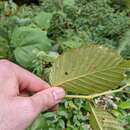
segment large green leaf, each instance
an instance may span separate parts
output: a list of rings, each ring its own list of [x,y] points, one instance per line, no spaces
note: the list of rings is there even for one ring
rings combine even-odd
[[[51,48],[51,44],[49,39],[47,38],[46,33],[47,32],[41,31],[41,30],[37,28],[27,27],[20,27],[16,29],[15,29],[14,33],[13,31],[11,42],[14,48],[15,48],[14,53],[16,59],[18,63],[25,67],[29,67],[32,66],[32,61],[34,58],[36,54],[32,52],[35,50],[48,52]]]
[[[101,108],[95,108],[91,103],[90,106],[90,112],[91,110],[90,115],[90,119],[89,117],[91,126],[93,129],[94,130],[124,130],[124,129],[119,121],[115,118],[109,113]]]
[[[116,89],[124,77],[124,72],[129,65],[129,62],[125,61],[121,56],[112,50],[109,49],[102,46],[92,45],[88,46],[85,46],[81,48],[77,49],[74,49],[65,53],[58,58],[57,59],[54,63],[51,69],[49,78],[50,82],[50,85],[63,87],[66,91],[69,91],[78,94],[91,94],[98,93],[113,89]]]
[[[0,25],[0,59],[5,58],[9,57],[8,56],[9,49],[8,40],[8,34],[4,28]]]
[[[52,18],[53,14],[54,13],[41,12],[35,17],[34,18],[34,23],[38,25],[41,29],[43,29],[47,30],[50,26],[50,22]]]
[[[8,41],[7,40],[1,37],[0,38],[0,59],[5,58],[9,57],[8,56],[8,52],[9,50]]]

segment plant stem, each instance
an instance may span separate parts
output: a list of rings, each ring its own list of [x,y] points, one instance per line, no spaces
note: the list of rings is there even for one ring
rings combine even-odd
[[[128,84],[118,89],[114,90],[112,90],[104,92],[98,94],[88,95],[90,96],[80,95],[66,95],[65,98],[70,99],[74,98],[83,99],[92,100],[94,98],[101,96],[110,94],[120,92],[124,89],[130,85]]]

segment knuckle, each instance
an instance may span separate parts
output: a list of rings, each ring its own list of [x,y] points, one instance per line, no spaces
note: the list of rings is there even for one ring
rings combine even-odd
[[[55,100],[53,94],[53,92],[50,92],[46,93],[46,94],[44,98],[46,99],[44,101],[46,106],[49,108],[53,106],[55,104]]]

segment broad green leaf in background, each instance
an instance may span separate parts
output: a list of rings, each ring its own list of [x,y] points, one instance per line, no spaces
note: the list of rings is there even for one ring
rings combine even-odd
[[[9,47],[8,42],[8,35],[5,29],[1,26],[0,27],[0,59],[5,58],[9,57],[8,56]]]
[[[109,49],[102,46],[95,45],[91,45],[89,46],[85,46],[81,48],[77,49],[74,49],[63,54],[57,58],[52,67],[50,73],[49,77],[50,83],[53,86],[57,86],[62,87],[67,91],[72,92],[78,94],[92,94],[99,93],[113,89],[116,89],[120,83],[124,78],[124,72],[130,65],[128,61],[123,60],[123,58],[117,53]]]
[[[16,59],[18,63],[25,67],[29,67],[32,66],[32,60],[34,59],[35,55],[36,54],[32,52],[35,50],[36,50],[48,52],[51,48],[51,44],[49,39],[47,38],[46,33],[45,31],[41,31],[41,30],[37,28],[27,27],[18,27],[20,28],[16,28],[13,33],[12,36],[11,42],[14,48],[15,48],[14,53]]]
[[[47,30],[50,26],[50,22],[52,18],[53,14],[54,13],[40,12],[36,17],[35,15],[33,22],[34,20],[34,23],[38,25],[41,29]]]
[[[109,113],[104,110],[101,108],[95,108],[91,103],[90,106],[90,119],[89,117],[91,126],[93,129],[94,130],[124,130],[124,129],[120,122]]]
[[[17,47],[14,51],[15,58],[18,63],[26,68],[27,66],[27,68],[31,68],[32,66],[32,62],[35,57],[35,53],[34,55],[33,50],[36,48],[32,46],[28,46],[26,47]]]
[[[9,50],[8,41],[7,40],[0,37],[0,59],[5,58],[9,57],[8,56],[8,52]]]

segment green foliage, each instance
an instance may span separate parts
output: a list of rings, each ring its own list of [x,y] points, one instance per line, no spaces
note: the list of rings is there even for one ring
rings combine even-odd
[[[51,13],[42,12],[40,13],[35,17],[34,18],[34,23],[38,25],[41,29],[47,30],[50,26],[50,21],[52,17],[53,14]]]
[[[129,105],[129,88],[125,91],[128,92],[128,95],[127,93],[123,94],[122,93],[118,94],[115,95],[117,99],[118,99],[116,105],[117,103],[118,108],[112,110],[112,114],[119,120],[120,120],[123,125],[125,126],[125,130],[129,130],[130,128],[130,118]]]
[[[128,0],[124,0],[126,6],[130,9],[130,1]]]
[[[48,79],[49,69],[47,69],[43,70],[43,69],[45,66],[49,66],[49,64],[54,62],[55,60],[59,55],[57,52],[50,51],[49,53],[45,53],[44,51],[40,51],[40,52],[37,50],[34,51],[35,57],[35,59],[33,61],[33,69],[34,67],[33,71],[34,73],[41,77],[42,77],[43,73],[44,74],[44,78],[47,79]]]
[[[130,109],[130,100],[126,100],[128,101],[121,102],[119,105],[120,108],[123,109]]]
[[[121,126],[120,122],[116,121],[116,119],[109,113],[105,111],[101,108],[99,107],[100,108],[95,108],[91,103],[90,106],[91,111],[90,116],[90,122],[92,126],[93,130],[123,130],[125,129]]]
[[[68,5],[71,6],[69,5],[73,6],[75,4],[75,0],[63,0],[63,5]]]
[[[46,33],[47,32],[41,31],[41,30],[37,28],[27,27],[18,27],[20,28],[16,28],[13,33],[11,38],[11,42],[14,48],[15,48],[14,51],[15,57],[17,62],[23,66],[26,67],[32,67],[32,61],[34,60],[35,56],[34,52],[35,50],[44,51],[46,52],[50,50],[51,48],[50,40],[47,38]]]
[[[94,41],[91,43],[105,44],[106,46],[114,48],[119,46],[119,40],[121,36],[125,31],[128,27],[129,21],[128,17],[127,17],[125,12],[121,12],[115,11],[113,7],[111,7],[111,1],[109,0],[102,2],[102,0],[91,0],[93,1],[85,0],[81,0],[80,2],[77,0],[74,5],[67,5],[63,6],[63,12],[58,12],[55,14],[54,15],[52,20],[51,21],[51,25],[49,29],[48,36],[56,41],[57,42],[58,40],[60,44],[60,46],[62,42],[60,41],[61,37],[66,39],[68,34],[66,33],[68,29],[69,30],[73,30],[74,34],[76,32],[82,32],[84,33],[85,32],[87,37],[89,41]],[[73,45],[75,49],[75,47],[77,45]]]
[[[130,31],[128,30],[124,35],[124,36],[120,41],[119,54],[120,52],[122,56],[126,59],[130,59]]]
[[[5,27],[0,27],[0,59],[6,57],[8,57],[9,46],[8,43],[8,35],[5,29],[3,28]]]
[[[84,100],[74,99],[76,100],[64,100],[64,103],[60,104],[60,107],[58,111],[54,113],[52,112],[45,113],[41,114],[37,120],[34,123],[28,130],[35,130],[39,129],[43,130],[47,129],[45,130],[64,130],[66,128],[68,130],[77,130],[78,127],[79,129],[80,130],[89,130],[89,127],[87,123],[88,119],[86,115],[88,111],[88,103]]]

